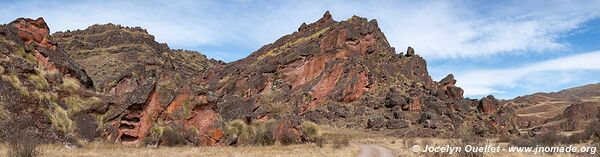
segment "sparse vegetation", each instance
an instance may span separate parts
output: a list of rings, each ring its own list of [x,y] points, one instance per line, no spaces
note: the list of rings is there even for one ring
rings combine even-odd
[[[159,124],[158,123],[154,123],[149,133],[146,137],[143,142],[145,146],[150,147],[157,147],[163,135],[164,129],[163,127],[159,126]]]
[[[275,56],[282,52],[284,50],[292,46],[294,46],[300,43],[303,43],[309,41],[318,37],[325,33],[326,31],[330,29],[330,27],[326,27],[314,33],[309,36],[297,39],[293,41],[285,43],[284,45],[274,48],[267,52],[257,57],[257,61],[259,61],[269,56]]]
[[[350,139],[348,137],[340,136],[334,136],[332,139],[333,147],[337,149],[347,147],[350,145]]]
[[[3,75],[1,76],[3,80],[10,82],[14,88],[18,89],[21,94],[21,95],[28,96],[29,96],[29,92],[27,91],[26,87],[23,86],[19,79],[16,75],[11,74],[9,75]]]
[[[294,130],[285,129],[281,137],[280,142],[283,145],[289,145],[299,143],[299,140],[301,139],[297,139],[296,132],[292,131]]]
[[[6,120],[9,120],[11,117],[9,112],[5,110],[4,106],[5,106],[1,101],[0,104],[0,122],[2,122]]]
[[[69,115],[71,115],[80,111],[90,106],[100,103],[101,101],[99,98],[95,97],[90,97],[86,99],[83,99],[78,96],[78,95],[73,95],[63,99],[66,105],[67,103],[68,107],[68,111]]]
[[[308,121],[304,121],[300,124],[300,128],[303,133],[307,137],[308,141],[312,142],[316,142],[320,137],[321,136],[321,132],[319,126],[316,124],[312,122]]]
[[[71,135],[74,131],[74,122],[69,118],[69,114],[67,110],[64,109],[57,104],[56,103],[52,103],[54,108],[47,112],[48,117],[52,125],[52,127],[59,131],[63,132],[66,135]]]
[[[28,76],[28,80],[38,89],[43,89],[48,87],[49,85],[49,84],[45,78],[39,75],[38,75],[33,74]]]
[[[52,92],[43,92],[36,90],[35,89],[32,93],[33,96],[37,99],[41,101],[44,100],[51,102],[56,102],[58,99],[58,95],[56,93]]]
[[[63,81],[61,85],[60,86],[61,89],[69,91],[73,91],[80,88],[81,87],[80,83],[77,79],[70,77],[63,77]]]
[[[225,135],[231,136],[236,139],[237,139],[238,145],[242,145],[249,144],[249,143],[254,136],[255,134],[254,129],[251,125],[247,125],[244,121],[238,119],[226,123],[224,130]]]
[[[479,135],[482,135],[480,134],[482,129],[478,129],[478,127],[474,127],[470,125],[466,125],[464,124],[459,127],[457,131],[456,136],[458,140],[455,140],[451,143],[455,146],[461,147],[463,148],[468,145],[475,146],[483,146],[487,144],[487,140]],[[458,152],[460,157],[483,157],[483,153],[481,152],[472,152],[460,151],[462,152]]]
[[[8,150],[7,155],[11,157],[34,157],[39,155],[40,154],[38,148],[38,142],[35,138],[34,140],[34,135],[28,131],[23,131],[25,132],[17,132],[13,134],[10,134],[10,136],[7,141],[8,146]]]
[[[273,136],[276,125],[275,121],[271,120],[268,120],[270,121],[255,123],[256,127],[255,131],[256,131],[254,140],[254,144],[264,146],[269,145],[273,145],[275,142],[276,141],[274,137]]]
[[[261,95],[261,107],[265,107],[268,112],[274,115],[280,116],[290,112],[291,110],[290,105],[283,103],[281,103],[276,100],[274,91],[270,91]]]
[[[167,128],[164,128],[161,139],[162,143],[160,143],[164,146],[174,146],[185,145],[186,143],[186,139],[182,131],[175,128],[169,127],[165,127]]]

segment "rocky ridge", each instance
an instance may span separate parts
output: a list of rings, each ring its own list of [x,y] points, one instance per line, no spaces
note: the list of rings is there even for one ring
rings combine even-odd
[[[169,49],[167,45],[158,43],[145,30],[111,24],[91,26],[84,30],[61,32],[49,35],[49,30],[43,20],[20,19],[1,27],[4,46],[2,65],[3,83],[18,79],[26,89],[35,88],[24,78],[37,70],[19,70],[38,66],[37,71],[56,71],[57,77],[72,77],[81,88],[62,89],[61,84],[74,81],[54,81],[48,76],[42,75],[48,84],[46,92],[57,97],[40,101],[22,94],[18,97],[15,89],[2,89],[3,93],[1,101],[10,118],[23,111],[12,109],[19,105],[8,99],[28,100],[19,104],[37,104],[22,107],[36,112],[34,122],[45,125],[28,125],[48,130],[59,136],[45,138],[49,141],[68,141],[72,139],[105,139],[126,144],[164,144],[166,140],[154,139],[156,134],[162,134],[167,130],[175,130],[182,133],[187,144],[200,145],[235,145],[240,139],[224,131],[226,122],[241,120],[251,123],[274,122],[270,128],[273,139],[291,138],[295,142],[306,142],[305,133],[298,127],[303,120],[340,127],[386,131],[395,136],[450,137],[460,128],[466,128],[481,136],[516,133],[515,112],[491,96],[478,100],[462,98],[463,90],[455,85],[457,81],[451,74],[438,82],[432,80],[427,71],[426,61],[410,46],[405,53],[399,53],[390,45],[378,26],[377,21],[355,16],[345,21],[335,21],[327,11],[320,20],[310,24],[302,24],[297,31],[261,48],[244,59],[229,63],[209,59],[196,52]],[[64,112],[60,121],[70,125],[66,128],[58,126],[51,115]],[[71,101],[75,94],[79,99],[72,105],[60,105]],[[24,47],[26,55],[21,55],[20,47]]]

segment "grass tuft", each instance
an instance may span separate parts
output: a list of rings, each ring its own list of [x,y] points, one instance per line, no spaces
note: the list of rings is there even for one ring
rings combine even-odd
[[[226,123],[224,131],[225,135],[231,136],[237,139],[238,143],[238,145],[242,145],[249,144],[250,142],[253,138],[255,134],[254,129],[254,127],[250,125],[247,125],[244,121],[237,119]]]
[[[46,100],[50,102],[56,102],[58,99],[58,95],[56,93],[52,92],[43,92],[36,90],[35,89],[32,93],[32,95],[36,98],[41,101]]]
[[[69,108],[68,110],[70,114],[76,113],[84,109],[94,105],[97,104],[101,103],[101,101],[100,99],[96,97],[92,97],[85,99],[80,98],[78,95],[73,95],[63,99],[65,103]]]
[[[300,129],[303,133],[308,139],[308,141],[313,142],[315,142],[320,138],[321,134],[320,127],[316,124],[312,122],[308,121],[303,121],[300,125]]]
[[[76,79],[71,77],[64,77],[63,80],[62,84],[60,86],[61,89],[69,91],[73,91],[80,88],[81,86],[80,82]]]
[[[49,85],[49,84],[45,78],[39,75],[38,75],[33,74],[28,76],[28,80],[38,89],[43,89],[48,87]]]
[[[29,96],[29,93],[27,89],[22,84],[19,79],[16,75],[11,74],[9,75],[2,75],[2,79],[11,83],[13,87],[18,89],[21,94],[21,95],[25,96]]]
[[[57,104],[53,102],[53,108],[55,108],[47,113],[47,114],[53,127],[57,130],[62,132],[66,135],[70,135],[75,132],[74,131],[74,124],[72,120],[69,117],[68,111],[64,109]]]

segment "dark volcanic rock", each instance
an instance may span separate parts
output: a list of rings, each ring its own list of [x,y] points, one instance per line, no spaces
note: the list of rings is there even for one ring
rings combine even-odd
[[[372,117],[368,119],[367,123],[367,127],[373,129],[377,129],[383,127],[385,124],[385,119],[382,117]]]
[[[392,119],[387,121],[386,126],[389,129],[395,129],[406,128],[410,125],[409,124],[407,121],[398,119]]]
[[[11,117],[18,113],[27,113],[8,122],[26,122],[17,129],[24,129],[31,125],[49,141],[71,141],[75,138],[88,139],[102,138],[125,144],[139,144],[147,139],[158,146],[166,141],[157,137],[157,130],[169,129],[180,133],[187,139],[185,143],[203,146],[241,144],[240,138],[225,134],[224,127],[228,121],[239,119],[248,123],[259,122],[273,122],[271,137],[279,140],[286,139],[295,143],[306,142],[303,133],[298,128],[301,118],[320,123],[328,123],[333,126],[380,129],[402,129],[406,131],[398,136],[452,136],[456,131],[440,124],[447,124],[454,127],[477,123],[489,122],[481,127],[501,133],[506,130],[514,130],[514,111],[499,105],[496,99],[482,100],[481,111],[470,108],[478,105],[478,100],[463,99],[463,90],[455,85],[456,81],[451,74],[439,82],[434,82],[428,74],[426,61],[409,46],[405,56],[396,53],[378,26],[377,21],[355,16],[345,21],[335,21],[328,11],[315,23],[301,25],[297,32],[284,36],[273,43],[264,46],[245,58],[229,63],[209,59],[196,51],[172,50],[165,44],[159,43],[143,29],[138,27],[125,27],[112,24],[94,25],[82,30],[55,33],[52,37],[48,35],[49,27],[41,20],[22,19],[0,27],[0,64],[2,103]],[[74,122],[74,128],[64,127],[56,123],[52,116],[62,116],[64,120]],[[415,119],[420,125],[410,125]]]

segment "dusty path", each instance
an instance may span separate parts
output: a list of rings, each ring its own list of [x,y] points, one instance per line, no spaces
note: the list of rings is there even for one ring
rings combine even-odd
[[[391,150],[385,147],[379,145],[373,144],[358,144],[359,152],[357,156],[358,157],[394,157],[396,156],[395,153]]]

